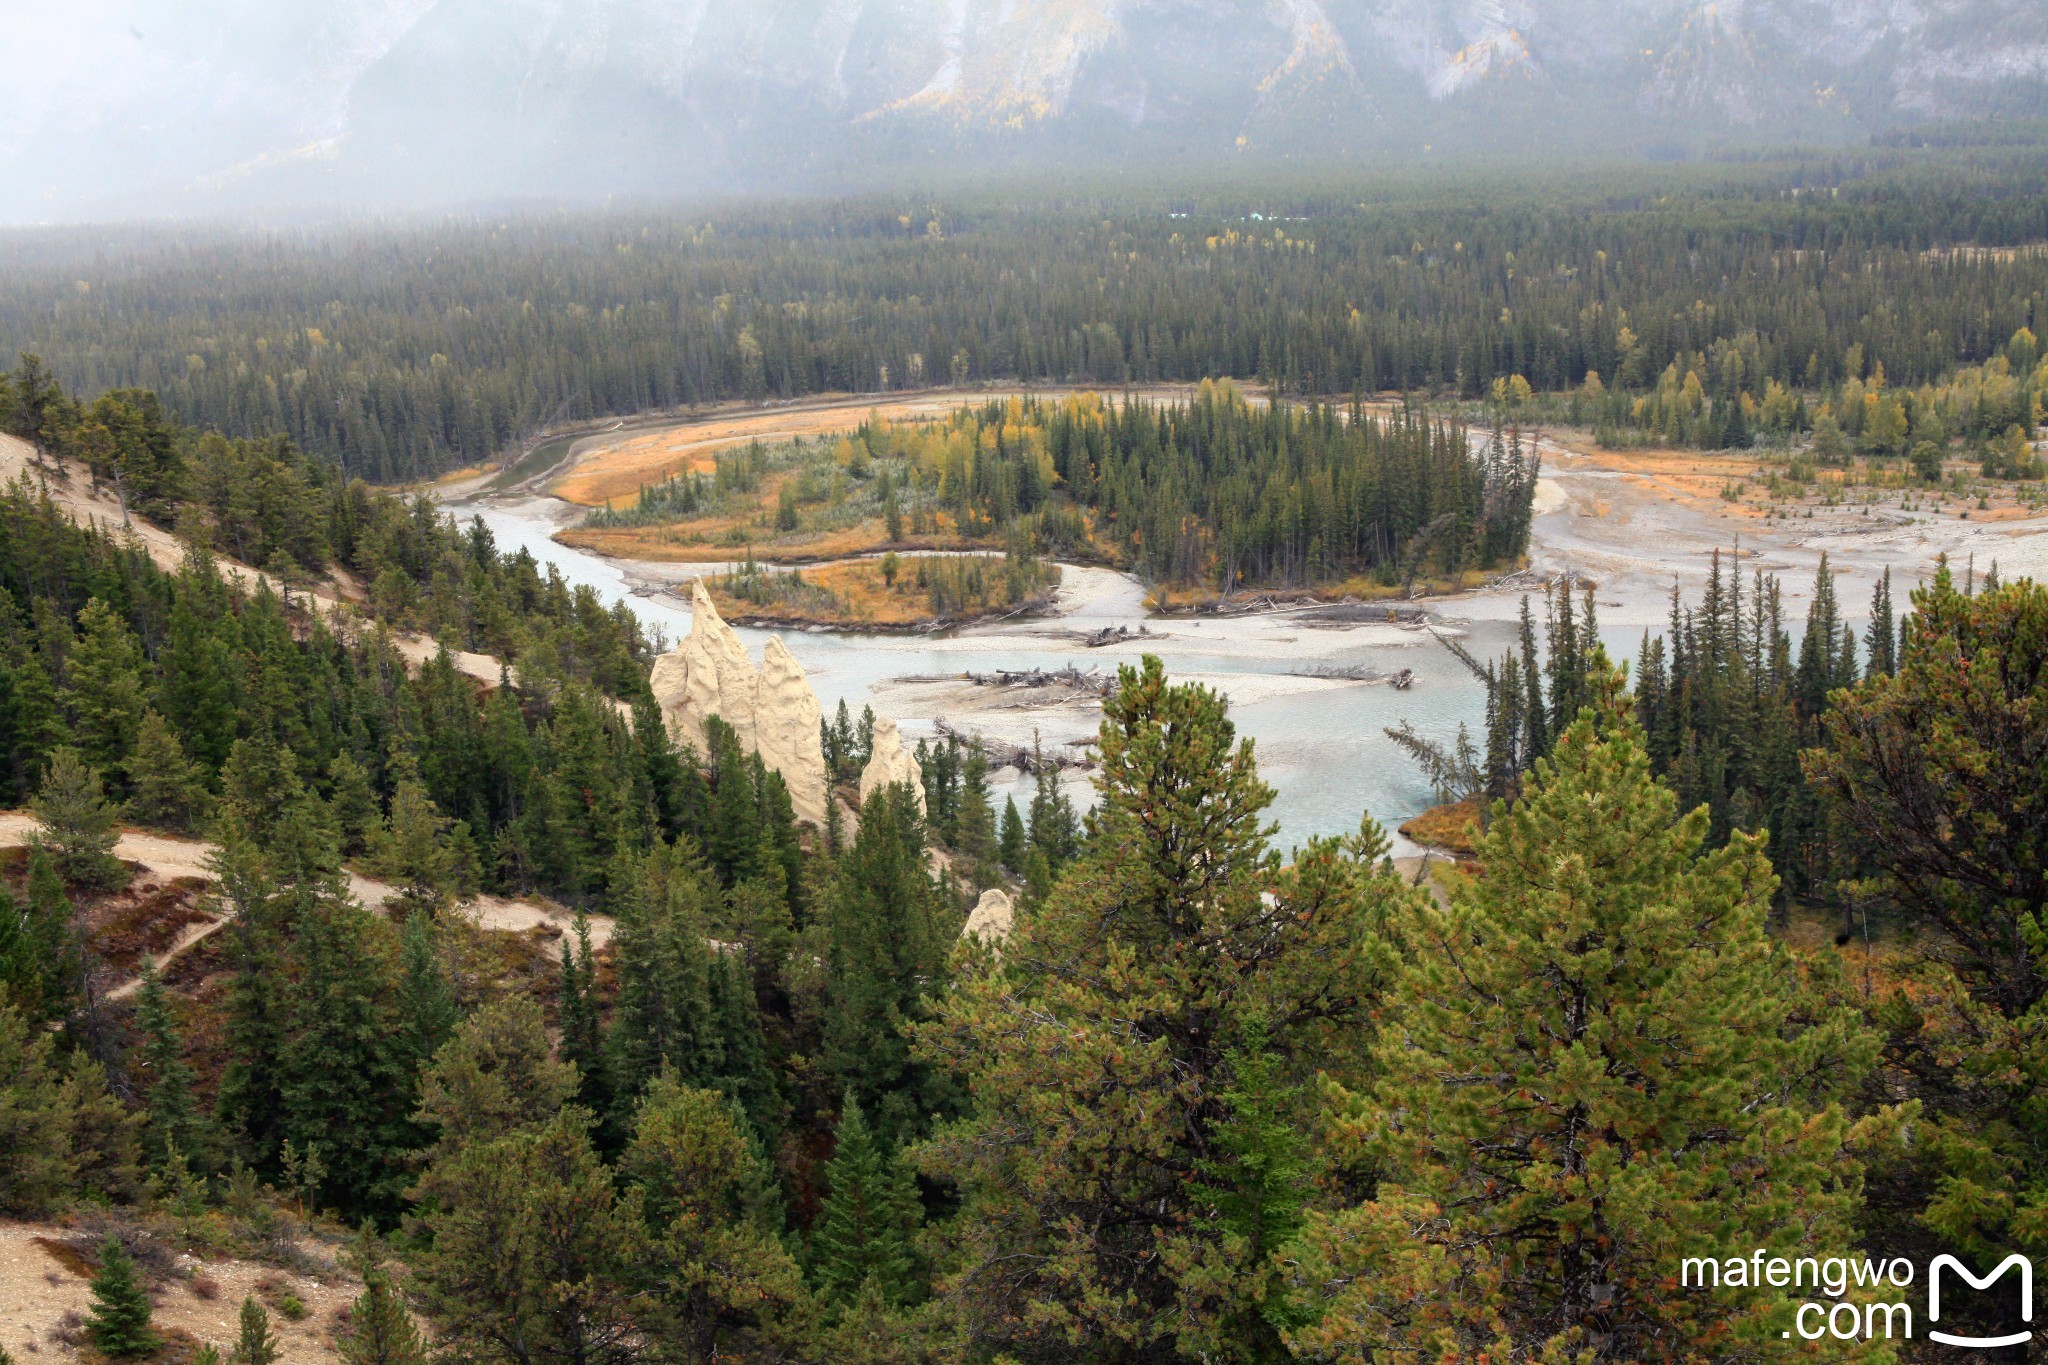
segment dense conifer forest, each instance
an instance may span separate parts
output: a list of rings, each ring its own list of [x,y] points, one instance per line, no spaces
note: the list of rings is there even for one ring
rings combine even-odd
[[[104,238],[16,234],[15,264],[0,272],[0,353],[36,352],[80,392],[146,386],[189,422],[248,437],[280,435],[375,482],[408,479],[491,458],[537,429],[656,407],[1009,380],[1123,384],[1232,375],[1300,394],[1417,393],[1478,398],[1516,374],[1543,394],[1599,383],[1629,403],[1600,421],[1664,431],[1675,423],[1626,410],[1667,383],[1688,405],[1687,374],[1723,405],[1709,432],[1694,405],[1686,441],[1726,442],[1731,412],[1771,402],[1771,387],[1817,394],[1881,369],[1893,386],[1919,386],[1995,356],[2022,327],[2040,329],[2048,278],[2048,201],[2038,147],[1889,150],[1708,166],[1321,181],[1311,175],[1202,189],[1183,196],[1046,186],[1033,204],[969,194],[708,209],[701,214],[508,215],[486,222],[272,234],[124,231]]]

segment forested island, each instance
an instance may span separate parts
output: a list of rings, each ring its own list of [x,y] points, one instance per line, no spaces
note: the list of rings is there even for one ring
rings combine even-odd
[[[1622,668],[1601,643],[1599,583],[1573,574],[1531,585],[1513,648],[1463,656],[1485,699],[1458,743],[1408,736],[1463,819],[1456,866],[1397,867],[1381,827],[1276,847],[1270,787],[1220,692],[1147,657],[1103,677],[1082,806],[1044,747],[1005,754],[942,730],[884,772],[895,723],[842,707],[819,718],[826,814],[802,821],[764,745],[716,717],[680,743],[649,678],[669,640],[408,482],[518,456],[541,434],[603,415],[834,391],[946,390],[941,412],[692,455],[655,479],[591,491],[569,540],[616,555],[722,565],[708,590],[769,620],[919,624],[1030,609],[1072,571],[1118,568],[1153,588],[1397,596],[1467,587],[1528,563],[1544,425],[1603,449],[1700,454],[1762,518],[1908,498],[2021,525],[2040,510],[2048,221],[2038,148],[1526,176],[1489,196],[1302,181],[1183,200],[824,204],[334,230],[319,246],[207,238],[95,257],[44,241],[0,274],[0,336],[25,350],[0,381],[0,1228],[79,1308],[31,1344],[0,1322],[0,1365],[47,1348],[89,1361],[275,1365],[281,1350],[358,1365],[637,1365],[641,1362],[1257,1362],[1914,1359],[1875,1280],[1788,1291],[1748,1265],[2041,1256],[2048,1208],[2048,587],[1986,562],[1929,564],[1925,585],[1844,603],[1825,564],[1809,590],[1731,550]],[[1945,1301],[1942,1327],[1990,1335],[2021,1321],[2017,1287]],[[1806,1297],[1855,1320],[1852,1335],[1807,1336]],[[1057,382],[1070,392],[977,396],[993,380]],[[1717,1267],[1710,1288],[1680,1282],[1686,1257]]]

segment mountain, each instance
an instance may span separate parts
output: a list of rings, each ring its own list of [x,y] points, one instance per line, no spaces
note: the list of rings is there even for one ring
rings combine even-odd
[[[1792,138],[1846,140],[1921,120],[2048,114],[2048,6],[2034,0],[990,0],[84,0],[16,15],[0,58],[0,214],[13,219],[311,204],[426,205],[477,199],[847,186],[891,170],[1287,156],[1414,155],[1468,148],[1636,151]]]

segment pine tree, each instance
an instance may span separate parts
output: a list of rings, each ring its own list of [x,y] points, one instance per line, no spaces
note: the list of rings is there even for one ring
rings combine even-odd
[[[182,1040],[170,1014],[168,999],[154,959],[145,959],[137,1012],[137,1027],[142,1036],[145,1106],[147,1117],[147,1155],[151,1166],[160,1172],[177,1156],[203,1171],[211,1165],[212,1138],[191,1091],[194,1074],[185,1060]]]
[[[127,870],[112,853],[118,837],[116,829],[117,810],[105,797],[99,773],[84,763],[74,749],[62,746],[53,752],[44,779],[31,806],[41,826],[37,841],[50,850],[68,883],[95,889],[112,889],[126,882]]]
[[[348,1332],[337,1341],[337,1349],[345,1365],[427,1365],[429,1353],[424,1341],[378,1252],[374,1229],[364,1226],[356,1258],[364,1289],[351,1306]]]
[[[577,1094],[578,1078],[572,1065],[555,1057],[539,1003],[523,997],[509,997],[487,1003],[461,1022],[420,1081],[418,1120],[438,1137],[433,1152],[437,1158],[547,1123]]]
[[[414,1261],[418,1285],[442,1349],[473,1359],[507,1360],[504,1343],[516,1340],[525,1359],[598,1365],[627,1365],[640,1358],[646,1336],[634,1310],[645,1300],[635,1291],[655,1274],[637,1192],[622,1193],[588,1138],[586,1115],[570,1107],[540,1126],[466,1144],[437,1161],[426,1179],[435,1196],[420,1218],[430,1239]]]
[[[146,1355],[156,1350],[162,1340],[151,1327],[153,1308],[133,1261],[117,1238],[109,1236],[103,1244],[97,1272],[91,1283],[93,1304],[85,1326],[94,1346],[105,1356],[120,1358]]]
[[[239,1313],[238,1339],[231,1356],[233,1365],[275,1365],[280,1349],[278,1339],[271,1330],[268,1313],[254,1297],[245,1297]]]
[[[64,662],[65,685],[60,695],[72,721],[74,740],[84,761],[104,772],[126,775],[147,704],[142,679],[143,657],[133,633],[105,602],[96,597],[88,601],[78,617],[78,636]]]
[[[136,822],[183,833],[196,829],[205,801],[205,790],[200,775],[188,759],[174,732],[159,713],[152,708],[144,712],[138,729],[130,778],[131,795],[126,808]]]
[[[1863,894],[1880,896],[1941,949],[1920,970],[1877,997],[1872,1016],[1891,1036],[1887,1085],[1924,1101],[1924,1137],[1900,1183],[1928,1191],[1924,1205],[1902,1220],[1901,1239],[1934,1233],[1929,1249],[1959,1248],[1971,1255],[2016,1248],[2038,1257],[2046,1246],[2038,1191],[2048,1187],[2048,1118],[2041,1101],[2048,1085],[2048,959],[2042,926],[2048,922],[2048,813],[2041,800],[2048,734],[2048,588],[2026,579],[1975,596],[1960,592],[1945,561],[1930,585],[1915,592],[1896,671],[1860,682],[1823,721],[1825,745],[1803,754],[1806,773],[1850,856],[1871,875]]]
[[[1571,722],[1512,807],[1499,807],[1478,851],[1487,871],[1444,907],[1419,902],[1403,938],[1412,952],[1389,1008],[1402,1022],[1377,1055],[1381,1077],[1369,1095],[1334,1091],[1329,1134],[1340,1157],[1378,1161],[1381,1196],[1310,1226],[1304,1282],[1340,1285],[1320,1322],[1294,1339],[1310,1355],[1636,1360],[1664,1355],[1668,1343],[1773,1341],[1790,1322],[1791,1300],[1755,1286],[1702,1295],[1670,1284],[1679,1256],[1728,1257],[1849,1243],[1859,1179],[1840,1102],[1874,1061],[1876,1044],[1845,1009],[1814,1008],[1790,960],[1764,933],[1774,881],[1758,838],[1741,834],[1705,855],[1706,811],[1679,816],[1671,792],[1652,779],[1643,743],[1613,675],[1592,675],[1603,701]]]
[[[911,1241],[921,1214],[911,1173],[870,1131],[856,1098],[848,1091],[835,1134],[833,1155],[825,1167],[826,1196],[812,1242],[813,1279],[826,1297],[841,1304],[850,1302],[866,1285],[872,1284],[887,1304],[902,1304],[911,1293],[914,1264]]]
[[[0,1210],[32,1218],[48,1213],[70,1191],[78,1169],[71,1145],[68,1108],[52,1063],[55,1040],[0,996]]]
[[[1261,1311],[1273,1297],[1271,1251],[1227,1226],[1214,1187],[1220,1170],[1249,1182],[1235,1217],[1246,1228],[1269,1216],[1277,1160],[1267,1163],[1265,1139],[1238,1142],[1279,1118],[1229,1104],[1235,1053],[1272,1052],[1285,1067],[1262,1088],[1268,1109],[1298,1103],[1287,1122],[1307,1123],[1306,1100],[1290,1100],[1320,1066],[1339,1076],[1357,1073],[1390,956],[1379,926],[1416,895],[1384,864],[1385,840],[1369,823],[1354,840],[1314,840],[1283,870],[1261,818],[1273,791],[1259,780],[1249,742],[1238,744],[1221,697],[1201,686],[1169,684],[1156,657],[1141,669],[1123,668],[1101,724],[1094,838],[1043,904],[1019,919],[999,958],[971,958],[929,1023],[914,1026],[918,1058],[955,1069],[976,1106],[914,1151],[920,1169],[959,1186],[962,1211],[945,1229],[955,1270],[940,1288],[983,1347],[1028,1355],[1121,1359],[1278,1358],[1280,1328]]]
[[[773,1179],[744,1118],[730,1099],[714,1090],[685,1087],[664,1076],[649,1087],[633,1115],[631,1141],[619,1164],[643,1220],[644,1270],[640,1277],[653,1302],[644,1320],[651,1332],[685,1361],[709,1363],[732,1355],[747,1356],[780,1314],[802,1299],[801,1273],[777,1237],[780,1210],[772,1196]]]
[[[453,901],[459,879],[446,836],[451,822],[439,811],[423,783],[414,777],[399,781],[391,801],[387,828],[374,840],[373,865],[380,874],[400,884],[395,903],[398,914],[438,914]]]

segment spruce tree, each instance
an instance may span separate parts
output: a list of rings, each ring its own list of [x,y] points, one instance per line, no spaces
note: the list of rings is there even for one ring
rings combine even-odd
[[[833,1154],[825,1169],[826,1196],[812,1240],[812,1277],[825,1297],[841,1304],[851,1301],[869,1283],[888,1304],[901,1304],[910,1294],[915,1263],[910,1242],[922,1214],[909,1170],[872,1133],[852,1092],[847,1093],[835,1133]]]
[[[19,1000],[23,1010],[38,1020],[55,1020],[67,1015],[78,998],[83,952],[76,908],[66,893],[56,856],[43,846],[31,846],[28,868],[26,904],[22,914],[22,933],[33,964],[36,988],[32,995],[25,990]]]
[[[103,1244],[98,1269],[91,1283],[92,1305],[85,1326],[96,1349],[110,1358],[125,1358],[150,1354],[160,1345],[161,1339],[151,1327],[153,1307],[134,1262],[118,1239],[110,1235]]]
[[[562,941],[558,990],[558,1015],[561,1033],[561,1059],[577,1067],[580,1078],[579,1102],[594,1113],[603,1114],[608,1108],[604,1043],[589,920],[580,910],[575,919],[573,936]]]
[[[275,891],[252,845],[227,831],[211,863],[234,921],[228,931],[233,972],[227,992],[226,1055],[216,1102],[216,1120],[252,1165],[271,1174],[283,1139],[282,1059],[289,1011],[280,974],[284,956],[270,911]]]
[[[899,1141],[921,1130],[931,1114],[949,1102],[950,1087],[927,1067],[911,1058],[903,1027],[926,1016],[926,1002],[941,993],[958,918],[944,907],[926,865],[923,824],[911,789],[895,783],[872,793],[863,808],[856,839],[841,862],[827,925],[821,1063],[836,1083],[853,1091],[888,1141]]]
[[[1035,789],[1029,808],[1029,837],[1032,844],[1044,853],[1050,871],[1055,875],[1079,852],[1080,828],[1071,800],[1062,791],[1058,766],[1046,759],[1041,745],[1034,739]]]
[[[1014,798],[1006,796],[1005,805],[999,828],[998,847],[1001,864],[1014,875],[1021,876],[1023,872],[1027,837],[1022,819],[1017,809]]]
[[[212,1163],[212,1138],[192,1092],[193,1074],[185,1059],[182,1040],[170,1013],[168,1000],[154,959],[145,959],[137,1011],[137,1027],[142,1036],[143,1085],[147,1120],[147,1155],[150,1165],[161,1173],[174,1158],[181,1156],[194,1167],[204,1172]]]
[[[391,1215],[406,1179],[395,1158],[419,1143],[411,1122],[412,1084],[395,1000],[396,987],[386,928],[352,900],[321,904],[304,918],[293,947],[300,968],[291,989],[289,1034],[279,1056],[283,1136],[304,1150],[318,1153],[328,1175],[319,1197],[349,1216]]]
[[[442,956],[438,926],[430,914],[416,912],[407,917],[401,932],[400,958],[401,980],[399,1006],[406,1052],[415,1071],[428,1063],[450,1036],[460,1013]]]
[[[988,784],[988,766],[986,754],[981,744],[977,742],[968,746],[961,767],[961,791],[954,823],[953,845],[972,867],[986,871],[992,867],[997,853],[997,840]]]
[[[1875,1060],[1876,1044],[1848,1012],[1810,1002],[1791,959],[1764,932],[1774,881],[1759,838],[1741,834],[1706,854],[1707,811],[1679,815],[1672,793],[1657,782],[1614,676],[1591,677],[1604,700],[1569,724],[1512,807],[1498,804],[1477,855],[1487,870],[1442,906],[1420,901],[1402,935],[1410,953],[1389,1010],[1400,1022],[1378,1051],[1379,1080],[1368,1093],[1333,1090],[1328,1135],[1340,1158],[1374,1163],[1382,1192],[1361,1206],[1310,1223],[1303,1281],[1339,1286],[1320,1321],[1293,1339],[1308,1355],[1631,1360],[1661,1357],[1676,1344],[1716,1340],[1765,1350],[1790,1324],[1791,1298],[1753,1285],[1700,1294],[1671,1285],[1680,1256],[1796,1255],[1815,1245],[1852,1245],[1858,1176],[1841,1101]]]
[[[1897,669],[1897,635],[1891,591],[1891,573],[1888,564],[1874,588],[1871,612],[1866,631],[1866,677],[1889,676]]]
[[[611,878],[615,891],[606,901],[614,916],[613,950],[616,982],[612,1024],[605,1041],[607,1086],[613,1107],[608,1137],[621,1138],[642,1090],[657,1076],[669,1071],[690,1084],[710,1083],[722,1059],[710,1018],[709,969],[705,907],[711,898],[710,877],[686,840],[672,845],[658,844],[641,857],[622,852]]]

